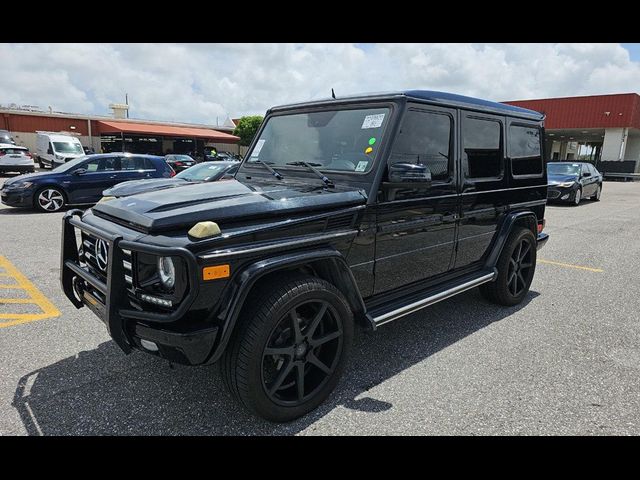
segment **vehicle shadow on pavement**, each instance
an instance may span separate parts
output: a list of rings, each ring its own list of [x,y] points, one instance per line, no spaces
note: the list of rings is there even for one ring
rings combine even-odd
[[[166,361],[140,352],[125,356],[112,341],[102,343],[96,349],[83,352],[27,374],[18,383],[13,402],[29,435],[286,435],[301,432],[314,424],[338,407],[375,414],[392,409],[392,404],[375,398],[369,391],[384,381],[413,366],[428,359],[431,355],[495,322],[510,321],[510,315],[522,308],[540,294],[531,290],[521,305],[513,307],[498,307],[483,300],[477,291],[470,291],[382,327],[376,333],[357,328],[350,362],[343,378],[333,395],[315,411],[302,418],[287,424],[270,423],[249,414],[236,404],[223,386],[216,365],[196,368],[177,365],[172,368]],[[406,394],[413,394],[409,385]]]

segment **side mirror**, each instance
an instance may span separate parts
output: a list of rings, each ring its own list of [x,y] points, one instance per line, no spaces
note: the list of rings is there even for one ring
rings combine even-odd
[[[51,147],[50,146],[47,150],[47,154],[53,155],[53,151]]]
[[[389,181],[392,183],[412,183],[431,184],[432,178],[430,170],[427,165],[407,163],[396,163],[389,166]]]
[[[78,176],[86,173],[88,171],[84,168],[78,168],[71,173],[74,175],[78,175]]]

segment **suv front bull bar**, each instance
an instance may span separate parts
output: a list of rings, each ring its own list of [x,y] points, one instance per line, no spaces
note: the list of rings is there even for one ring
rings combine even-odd
[[[63,218],[60,278],[62,288],[67,298],[78,308],[86,306],[98,316],[106,326],[110,336],[125,353],[129,353],[134,345],[125,326],[125,319],[138,320],[165,323],[176,321],[184,315],[197,296],[199,288],[197,261],[193,253],[184,248],[161,247],[146,245],[124,240],[122,235],[104,232],[82,221],[79,217],[84,211],[77,209],[67,211]],[[160,313],[139,311],[131,308],[123,263],[124,257],[122,248],[132,251],[132,271],[135,267],[133,260],[134,252],[142,252],[162,256],[181,256],[185,261],[189,283],[186,295],[174,312]],[[78,228],[106,242],[109,250],[106,275],[106,283],[88,270],[80,265],[76,237],[74,228]],[[104,304],[90,294],[84,295],[74,290],[74,277],[79,277],[103,295],[106,301]],[[137,289],[132,278],[133,288]]]

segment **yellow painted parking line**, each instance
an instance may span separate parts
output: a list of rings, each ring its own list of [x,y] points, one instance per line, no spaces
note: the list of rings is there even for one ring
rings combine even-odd
[[[541,259],[537,259],[538,263],[548,264],[565,267],[567,268],[571,268],[589,271],[599,273],[604,271],[604,270],[596,268],[582,266],[564,263],[547,260]]]
[[[9,285],[0,285],[0,288],[11,289],[19,289],[24,291],[30,298],[0,298],[0,303],[25,304],[33,304],[38,306],[42,311],[42,313],[0,313],[0,328],[2,328],[29,322],[51,318],[60,316],[60,311],[16,268],[4,257],[0,255],[0,266],[7,275],[16,279],[16,283]]]

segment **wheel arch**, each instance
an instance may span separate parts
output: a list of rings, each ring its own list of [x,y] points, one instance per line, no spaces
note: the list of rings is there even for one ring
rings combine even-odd
[[[506,242],[513,229],[519,227],[523,227],[531,230],[535,237],[537,234],[537,226],[538,220],[536,214],[532,211],[528,211],[511,212],[504,218],[501,224],[493,246],[485,262],[485,266],[491,268],[495,267]]]
[[[251,292],[276,275],[280,276],[284,273],[306,273],[328,281],[344,294],[357,322],[365,325],[369,325],[365,316],[366,308],[355,279],[342,254],[336,250],[328,248],[299,252],[260,260],[245,267],[235,278],[226,300],[229,306],[224,313],[221,319],[223,324],[221,330],[220,339],[211,358],[207,363],[212,363],[218,360],[226,348],[237,322],[237,320],[245,305],[245,301]]]

